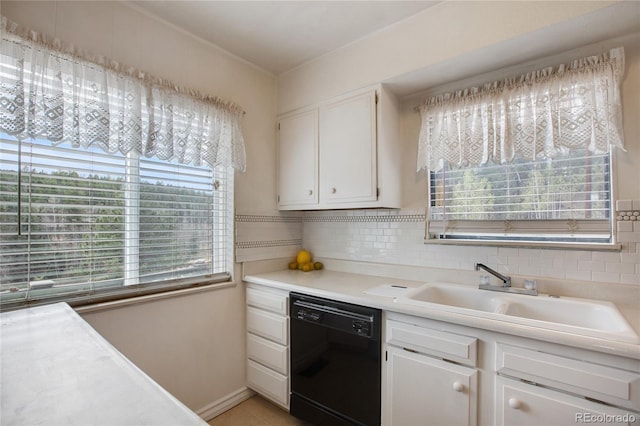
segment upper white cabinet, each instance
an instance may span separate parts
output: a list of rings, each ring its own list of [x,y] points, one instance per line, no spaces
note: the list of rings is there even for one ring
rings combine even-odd
[[[401,152],[399,141],[399,121],[397,101],[383,86],[378,86],[356,92],[301,110],[279,117],[278,176],[278,205],[281,210],[300,210],[383,207],[400,208],[400,186]]]
[[[318,190],[318,110],[313,110],[301,112],[282,118],[278,123],[279,137],[278,156],[280,164],[278,179],[278,187],[279,191],[278,202],[280,209],[304,208],[302,206],[317,206],[319,201]]]
[[[328,204],[334,205],[343,203],[370,202],[377,202],[377,142],[376,93],[372,91],[329,104],[320,108],[320,184],[321,198]]]

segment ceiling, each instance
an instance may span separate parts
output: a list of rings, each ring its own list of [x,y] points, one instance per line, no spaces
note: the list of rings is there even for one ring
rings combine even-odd
[[[145,0],[130,2],[142,9],[263,69],[277,75],[382,29],[434,5],[440,1],[413,0],[381,1],[256,1],[154,1]]]

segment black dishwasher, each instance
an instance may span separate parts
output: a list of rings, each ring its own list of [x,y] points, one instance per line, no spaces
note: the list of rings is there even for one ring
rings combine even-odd
[[[380,343],[381,310],[291,292],[290,297],[291,390],[290,411],[292,415],[318,426],[333,425],[380,425],[381,409],[381,347]]]

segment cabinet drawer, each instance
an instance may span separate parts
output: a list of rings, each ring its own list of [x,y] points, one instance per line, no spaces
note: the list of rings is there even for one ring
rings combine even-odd
[[[269,398],[288,409],[289,395],[289,387],[288,378],[248,359],[247,370],[247,380],[248,386],[263,395]]]
[[[288,300],[287,296],[258,290],[251,288],[246,288],[246,297],[247,305],[252,306],[272,312],[286,316],[288,313]]]
[[[476,366],[477,358],[477,338],[454,334],[390,320],[386,322],[386,341],[388,344],[439,357],[467,365]]]
[[[568,425],[586,423],[626,425],[638,425],[640,415],[556,391],[504,378],[498,377],[496,383],[496,426],[525,425]]]
[[[288,348],[252,334],[248,334],[247,347],[247,353],[249,358],[274,370],[282,374],[287,375],[288,371]]]
[[[640,374],[605,366],[568,358],[562,356],[539,352],[530,349],[497,343],[496,352],[497,356],[496,369],[499,374],[511,376],[554,388],[635,410],[640,409]]]
[[[247,307],[247,327],[248,331],[285,346],[288,345],[288,318],[264,311],[251,307]]]

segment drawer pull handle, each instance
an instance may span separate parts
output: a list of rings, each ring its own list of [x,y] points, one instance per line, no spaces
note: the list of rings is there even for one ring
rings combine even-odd
[[[313,190],[309,190],[308,194],[309,196],[313,195]]]
[[[457,392],[462,392],[466,389],[465,388],[464,384],[461,383],[456,381],[456,382],[453,383],[453,389]]]
[[[509,406],[514,409],[519,409],[522,407],[522,403],[519,399],[515,398],[510,398],[508,401]]]
[[[337,191],[337,190],[334,186],[334,188],[332,188],[332,192],[334,195]]]

